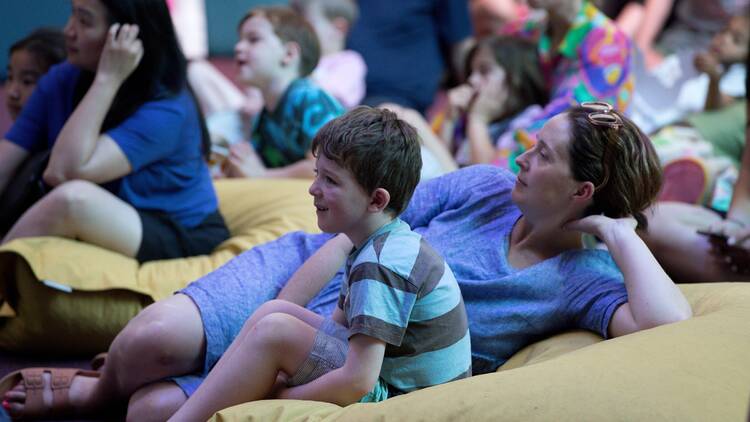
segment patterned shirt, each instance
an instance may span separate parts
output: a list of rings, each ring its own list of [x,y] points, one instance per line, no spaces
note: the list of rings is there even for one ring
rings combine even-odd
[[[513,159],[535,144],[537,133],[550,118],[582,102],[589,101],[606,101],[621,111],[626,111],[631,99],[634,83],[631,65],[633,52],[631,42],[627,36],[617,28],[613,22],[588,1],[584,1],[581,8],[572,25],[560,44],[554,51],[542,21],[533,12],[520,24],[509,25],[505,32],[512,32],[516,35],[537,39],[544,73],[550,90],[550,101],[527,127],[502,136],[498,142],[496,165],[519,172]]]
[[[377,231],[358,249],[349,256],[346,267],[346,280],[341,285],[338,306],[345,312],[349,335],[362,334],[387,342],[380,377],[388,384],[389,393],[406,392],[470,376],[471,372],[471,349],[466,311],[456,279],[442,257],[403,221],[396,219]]]
[[[270,112],[264,108],[256,123],[252,135],[251,142],[266,167],[273,168],[283,167],[304,159],[310,148],[312,140],[319,129],[331,120],[343,114],[344,109],[338,102],[307,78],[302,78],[296,80],[289,86],[276,108]]]

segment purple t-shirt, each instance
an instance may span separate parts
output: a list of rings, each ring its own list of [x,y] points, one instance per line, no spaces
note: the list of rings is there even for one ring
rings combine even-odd
[[[420,184],[402,218],[444,257],[456,276],[464,298],[470,326],[474,374],[493,371],[524,346],[561,331],[577,328],[593,331],[606,338],[610,320],[617,307],[628,300],[621,273],[608,252],[601,250],[573,250],[523,269],[514,269],[507,260],[510,232],[522,213],[511,201],[511,193],[516,177],[509,171],[490,166],[472,166]]]

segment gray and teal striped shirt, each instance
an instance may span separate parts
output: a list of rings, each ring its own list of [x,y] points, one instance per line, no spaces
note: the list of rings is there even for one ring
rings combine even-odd
[[[348,257],[346,268],[346,280],[341,286],[338,305],[345,313],[350,337],[356,334],[364,334],[386,342],[385,354],[380,376],[389,385],[389,396],[471,376],[471,350],[467,318],[462,297],[454,275],[441,256],[403,221],[397,218],[381,228]]]

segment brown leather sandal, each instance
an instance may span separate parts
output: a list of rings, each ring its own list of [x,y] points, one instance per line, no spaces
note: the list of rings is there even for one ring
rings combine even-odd
[[[69,398],[69,389],[74,376],[97,377],[101,376],[99,372],[83,370],[75,368],[28,368],[16,371],[7,375],[0,380],[0,397],[20,383],[25,387],[26,399],[24,403],[23,419],[43,418],[62,418],[78,416],[79,412],[70,405]],[[45,405],[43,398],[45,387],[51,389],[53,398],[51,406]],[[47,387],[43,377],[44,373],[50,373],[50,382]]]

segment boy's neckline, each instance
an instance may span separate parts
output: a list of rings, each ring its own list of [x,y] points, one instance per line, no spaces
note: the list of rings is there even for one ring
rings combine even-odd
[[[368,236],[360,245],[354,245],[352,252],[353,255],[356,255],[365,245],[369,244],[372,239],[386,232],[391,230],[401,222],[400,218],[396,217],[382,225]]]

